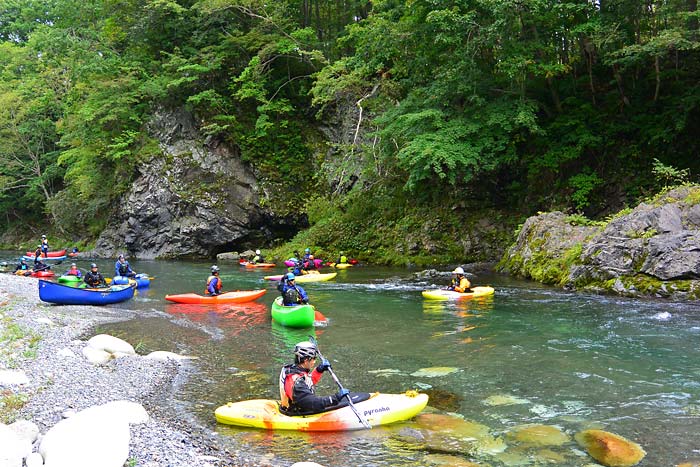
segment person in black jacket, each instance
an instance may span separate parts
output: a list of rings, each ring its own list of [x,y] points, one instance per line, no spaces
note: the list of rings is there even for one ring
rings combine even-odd
[[[84,282],[90,287],[95,288],[102,287],[106,287],[107,285],[106,281],[102,275],[98,270],[97,264],[93,263],[91,265],[90,271],[87,272],[84,278]]]
[[[305,415],[323,412],[339,403],[345,397],[349,395],[349,390],[343,389],[334,395],[326,396],[316,396],[315,391],[315,386],[321,378],[323,373],[332,367],[326,358],[314,369],[317,355],[317,346],[311,342],[305,341],[297,344],[294,349],[295,363],[286,365],[281,369],[279,384],[281,402],[280,407],[283,413],[294,415]]]

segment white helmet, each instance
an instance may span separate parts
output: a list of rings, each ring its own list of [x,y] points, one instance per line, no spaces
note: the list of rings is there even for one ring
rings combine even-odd
[[[316,345],[309,341],[304,341],[297,344],[294,349],[294,354],[296,358],[297,362],[301,362],[306,359],[313,358],[317,356],[317,349]]]
[[[465,273],[462,267],[457,267],[456,269],[451,272],[454,274],[465,274]]]
[[[215,265],[214,264],[211,268],[211,272],[213,273],[215,272],[219,272],[219,267]]]
[[[259,249],[255,251],[255,254],[260,255],[261,253],[261,252]]]

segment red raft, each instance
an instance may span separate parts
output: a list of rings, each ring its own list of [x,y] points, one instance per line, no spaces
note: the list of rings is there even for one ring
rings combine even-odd
[[[55,257],[53,258],[59,257],[66,256],[66,251],[64,248],[63,250],[53,251],[49,251],[47,255],[48,258]],[[34,251],[26,251],[26,256],[34,257]],[[43,253],[41,256],[43,257]]]
[[[253,301],[263,296],[268,291],[265,289],[258,290],[229,292],[214,296],[206,296],[193,293],[170,295],[166,295],[165,299],[176,303],[193,304],[218,304],[243,303]]]

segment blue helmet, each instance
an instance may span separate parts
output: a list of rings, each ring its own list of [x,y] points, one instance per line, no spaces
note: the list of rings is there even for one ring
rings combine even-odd
[[[290,272],[286,274],[285,278],[287,281],[291,281],[295,280],[295,275],[291,272]]]
[[[310,248],[306,248],[305,251],[305,253],[310,253]]]

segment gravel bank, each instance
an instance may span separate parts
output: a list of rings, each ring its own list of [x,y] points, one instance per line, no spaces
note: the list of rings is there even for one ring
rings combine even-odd
[[[28,401],[19,411],[19,418],[31,420],[39,426],[42,434],[59,421],[67,410],[78,410],[116,400],[129,400],[143,404],[150,416],[149,423],[131,426],[130,465],[146,467],[204,467],[269,466],[269,463],[221,448],[215,434],[177,419],[164,408],[163,401],[170,396],[174,381],[180,368],[176,362],[164,362],[134,357],[116,359],[103,366],[93,366],[80,353],[95,325],[133,318],[133,312],[108,307],[56,306],[43,303],[38,298],[37,279],[0,274],[0,370],[9,368],[23,370],[29,379],[29,384],[0,389],[0,394],[27,395]],[[21,330],[19,338],[7,339],[10,328]]]

